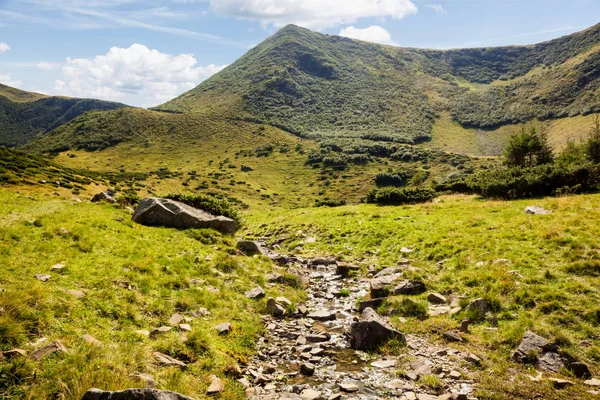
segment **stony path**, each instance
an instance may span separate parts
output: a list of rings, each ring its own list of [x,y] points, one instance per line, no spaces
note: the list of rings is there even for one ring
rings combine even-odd
[[[369,280],[342,276],[334,260],[324,259],[305,260],[294,256],[285,268],[309,280],[307,303],[298,307],[296,314],[280,318],[265,315],[266,335],[258,340],[256,356],[251,359],[246,370],[246,377],[240,380],[247,387],[246,396],[253,399],[304,399],[308,400],[353,398],[358,399],[384,399],[391,398],[429,400],[438,399],[473,399],[473,380],[469,379],[468,355],[447,346],[432,345],[423,338],[406,334],[407,345],[401,356],[388,358],[351,349],[349,343],[350,326],[361,317],[355,307],[358,299],[366,296],[370,289]]]

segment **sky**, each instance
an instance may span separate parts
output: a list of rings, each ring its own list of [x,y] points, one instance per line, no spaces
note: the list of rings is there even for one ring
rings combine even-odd
[[[580,31],[600,22],[600,0],[0,0],[0,83],[45,94],[110,100],[141,107],[149,107],[161,104],[192,88],[227,66],[282,27],[291,23],[324,33],[391,45],[437,49],[532,44]]]

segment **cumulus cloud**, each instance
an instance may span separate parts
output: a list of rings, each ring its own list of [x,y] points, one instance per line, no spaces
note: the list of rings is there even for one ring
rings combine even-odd
[[[448,14],[447,10],[445,10],[443,6],[438,4],[427,4],[426,7],[431,9],[438,13],[444,14]]]
[[[210,0],[210,9],[219,15],[227,15],[250,20],[257,20],[266,25],[271,24],[277,28],[291,23],[313,29],[321,29],[335,26],[341,24],[355,23],[360,18],[367,18],[372,17],[381,18],[390,17],[396,19],[400,19],[417,12],[417,7],[409,0]]]
[[[170,99],[196,86],[198,83],[224,68],[226,65],[217,65],[197,66],[197,60],[190,54],[174,55],[163,53],[140,44],[134,44],[127,48],[112,47],[105,55],[100,55],[93,58],[67,58],[62,70],[64,78],[54,82],[53,92],[57,94],[80,97],[90,97],[108,100],[123,100],[132,97],[143,98],[146,102],[159,103]]]
[[[350,26],[343,29],[339,32],[339,36],[341,36],[355,39],[369,42],[385,44],[392,45],[394,44],[391,37],[390,33],[385,29],[379,26],[374,25],[363,29],[355,28],[354,26]]]
[[[0,73],[0,83],[13,87],[17,88],[21,86],[21,81],[12,78],[10,74],[4,74]]]
[[[0,54],[7,52],[10,50],[11,50],[11,48],[8,44],[4,42],[0,42]]]
[[[36,68],[43,70],[51,70],[60,68],[61,65],[57,63],[54,63],[42,61],[38,63],[37,62]]]

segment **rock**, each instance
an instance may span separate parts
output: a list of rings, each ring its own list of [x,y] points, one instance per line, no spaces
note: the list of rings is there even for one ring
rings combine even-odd
[[[447,331],[443,333],[443,337],[447,340],[451,342],[461,342],[465,340],[457,333],[453,331]]]
[[[555,388],[559,389],[563,389],[567,387],[572,386],[574,383],[568,380],[561,379],[557,378],[548,378],[548,381],[552,383]]]
[[[25,352],[27,351],[20,349],[16,348],[0,353],[0,356],[1,354],[0,360],[5,358],[6,359],[12,359],[16,358],[25,357],[27,353]]]
[[[444,296],[438,293],[429,293],[427,299],[430,303],[437,304],[443,304],[447,303],[447,298]]]
[[[148,388],[144,389],[140,388],[112,392],[99,390],[100,389],[89,389],[84,395],[81,400],[194,400],[190,397],[186,396],[174,392]]]
[[[66,265],[62,264],[57,264],[50,267],[50,271],[54,272],[58,272],[61,271],[66,268]]]
[[[308,308],[302,305],[299,305],[296,310],[300,315],[305,316],[307,315],[309,311]]]
[[[344,382],[339,384],[339,387],[343,392],[352,393],[359,391],[359,386],[353,383],[350,383]]]
[[[360,267],[359,266],[345,263],[338,263],[336,269],[336,274],[342,276],[343,278],[347,278],[351,275],[360,271]]]
[[[453,370],[449,372],[449,378],[456,380],[460,379],[461,377],[461,373],[457,371]]]
[[[259,286],[255,287],[255,288],[245,292],[245,296],[249,299],[259,299],[265,296],[265,291]]]
[[[371,367],[372,366],[376,368],[388,368],[395,367],[396,365],[396,361],[394,360],[382,360],[380,361],[376,361],[371,363]]]
[[[252,241],[243,240],[238,242],[236,248],[246,255],[251,256],[258,254],[262,255],[266,255],[267,253],[265,250],[258,242]]]
[[[404,335],[394,329],[389,325],[371,308],[366,308],[362,313],[360,321],[356,322],[351,325],[350,340],[351,347],[356,350],[374,350],[392,338],[400,341],[406,343]]]
[[[546,352],[540,357],[535,365],[537,368],[543,371],[555,372],[556,373],[561,371],[565,366],[558,353],[552,352]]]
[[[462,323],[461,321],[460,332],[464,333],[468,333],[469,331],[469,323],[470,323],[469,319],[463,319]]]
[[[199,308],[199,309],[191,314],[195,317],[204,317],[209,316],[212,314],[205,308]]]
[[[163,326],[152,330],[149,335],[152,338],[159,336],[168,332],[172,330],[172,327],[168,326]]]
[[[282,275],[278,273],[273,273],[265,276],[265,280],[272,283],[275,282],[282,282],[283,280],[283,275]]]
[[[319,321],[331,321],[336,319],[336,314],[334,311],[322,310],[311,311],[307,316],[307,318],[313,319]]]
[[[392,285],[399,279],[402,277],[402,273],[384,273],[388,269],[386,268],[375,276],[370,282],[370,290],[372,299],[387,297],[390,293]]]
[[[362,312],[361,313],[367,308],[377,309],[378,307],[382,305],[385,299],[383,298],[376,298],[374,299],[370,299],[361,301],[359,304],[359,312]]]
[[[542,337],[537,335],[533,332],[527,331],[517,349],[513,354],[512,358],[516,361],[523,363],[534,363],[537,361],[537,357],[543,352],[547,350],[552,350],[552,347],[547,340]]]
[[[589,386],[600,387],[600,379],[592,378],[594,379],[591,379],[584,381],[584,384]]]
[[[49,281],[47,280],[51,279],[51,276],[46,274],[36,274],[34,275],[37,280],[44,282]]]
[[[135,333],[141,336],[149,337],[151,333],[147,330],[138,330],[136,331],[135,332]]]
[[[176,326],[180,324],[184,319],[184,318],[181,314],[177,313],[173,315],[172,315],[167,322],[168,324],[172,326]]]
[[[53,342],[48,345],[35,350],[31,353],[30,358],[35,361],[41,360],[52,354],[59,353],[66,353],[67,351],[66,347],[58,340]]]
[[[335,265],[337,262],[335,258],[333,257],[316,257],[310,261],[310,265],[313,266],[320,266],[318,265],[324,266]]]
[[[191,326],[188,324],[179,324],[179,329],[182,331],[191,332],[192,330]]]
[[[590,370],[588,366],[585,364],[581,362],[571,362],[568,367],[568,369],[572,372],[575,377],[582,379],[587,378],[591,378],[592,375]]]
[[[194,208],[182,203],[173,200],[157,198],[146,198],[139,203],[132,217],[134,222],[149,226],[161,226],[175,228],[212,228],[224,233],[231,233],[235,232],[235,224],[232,219],[221,216],[215,216],[205,211]]]
[[[305,336],[307,342],[318,343],[326,342],[330,340],[331,338],[330,334],[326,333],[324,334],[310,334]]]
[[[103,343],[98,340],[94,337],[88,334],[84,334],[82,337],[83,340],[88,344],[95,347],[103,347],[104,345]]]
[[[278,297],[275,299],[277,303],[285,307],[288,307],[292,305],[292,302],[288,299],[286,297],[280,296],[282,297]]]
[[[95,203],[96,202],[101,202],[116,203],[116,202],[115,198],[106,192],[101,192],[99,193],[98,193],[92,197],[91,202]]]
[[[481,364],[481,359],[477,356],[476,355],[471,353],[470,355],[469,353],[466,359],[469,362],[477,366],[480,366]]]
[[[267,307],[266,305],[267,313],[276,317],[283,317],[285,314],[285,308],[279,304],[277,302],[274,298],[269,298],[267,301]]]
[[[328,400],[341,400],[342,398],[342,394],[338,392],[334,392],[329,396]]]
[[[550,214],[553,212],[552,211],[544,209],[540,207],[534,206],[527,206],[525,210],[526,215],[527,214],[534,215],[541,215]]]
[[[312,376],[313,375],[315,370],[315,366],[311,363],[306,362],[308,363],[303,363],[300,368],[301,373],[308,376]]]
[[[321,399],[322,393],[309,388],[308,389],[304,389],[300,395],[303,400],[317,400]]]
[[[86,295],[83,291],[77,290],[67,290],[66,293],[76,298],[77,299],[82,299]]]
[[[158,361],[159,364],[166,366],[176,366],[185,369],[187,365],[183,362],[173,358],[165,354],[158,352],[154,352],[153,354],[154,358]]]
[[[210,375],[211,382],[207,390],[207,394],[209,395],[213,395],[218,394],[224,391],[225,387],[224,384],[221,379],[220,379],[214,375]]]
[[[128,376],[134,378],[142,383],[148,388],[154,388],[158,386],[158,384],[153,376],[149,374],[143,373],[135,373]]]
[[[485,299],[481,298],[479,298],[472,301],[471,302],[468,307],[468,310],[473,311],[477,311],[481,313],[481,315],[485,315],[487,313],[488,309],[488,305]]]
[[[220,335],[224,335],[229,333],[232,329],[232,327],[231,323],[227,322],[224,322],[216,326],[215,327],[215,328]]]

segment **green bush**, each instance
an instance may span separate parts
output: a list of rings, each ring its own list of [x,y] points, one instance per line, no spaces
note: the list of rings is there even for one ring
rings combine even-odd
[[[215,215],[221,215],[231,219],[234,221],[236,229],[240,229],[243,225],[242,217],[237,210],[233,208],[229,202],[204,195],[195,195],[175,194],[171,193],[163,197],[165,198],[181,202],[195,208],[200,209]]]
[[[413,204],[426,202],[431,200],[437,196],[436,191],[430,188],[423,188],[407,187],[403,188],[387,187],[389,188],[374,189],[367,194],[367,203],[374,203],[382,205],[390,205]]]

